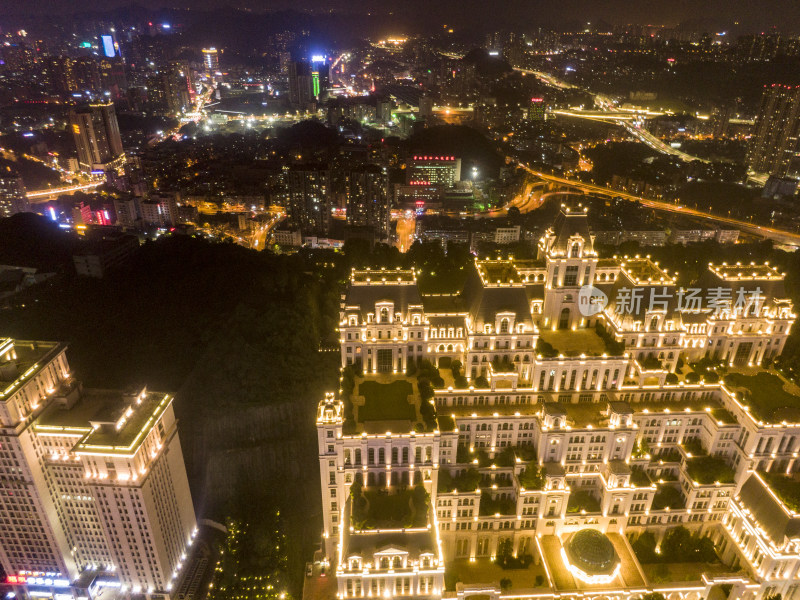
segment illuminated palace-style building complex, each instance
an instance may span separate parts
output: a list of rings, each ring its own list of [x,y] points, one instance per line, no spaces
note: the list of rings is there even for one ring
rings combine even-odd
[[[800,464],[800,400],[768,365],[782,350],[796,315],[783,289],[783,275],[768,265],[710,265],[691,290],[679,287],[675,277],[647,258],[599,259],[583,210],[564,210],[540,242],[538,261],[478,260],[462,291],[453,295],[422,295],[412,270],[354,270],[341,304],[340,328],[342,376],[339,390],[320,402],[317,418],[325,548],[340,598],[382,597],[633,598],[654,590],[672,599],[707,599],[720,585],[730,586],[730,598],[800,598]],[[655,557],[681,526],[714,543],[719,563],[684,563],[676,570],[633,552],[649,539]],[[496,562],[510,561],[525,569],[501,569]],[[703,297],[699,309],[690,298]]]
[[[123,391],[85,389],[72,375],[66,358],[66,345],[49,342],[0,339],[0,562],[10,588],[19,597],[89,598],[104,592],[150,598],[169,598],[197,529],[171,396],[142,389]]]

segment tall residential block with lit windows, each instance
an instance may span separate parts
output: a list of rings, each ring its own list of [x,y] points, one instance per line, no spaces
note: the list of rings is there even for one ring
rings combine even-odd
[[[114,586],[131,593],[168,596],[197,528],[170,395],[141,389],[126,391],[88,390],[72,377],[62,343],[1,339],[0,348],[0,562],[9,583],[24,586],[28,593],[51,593],[63,587]]]
[[[30,205],[27,198],[24,183],[20,175],[14,170],[9,165],[4,168],[0,168],[0,217],[5,217],[22,212],[30,212]]]
[[[751,171],[785,177],[793,160],[800,155],[800,87],[794,86],[772,85],[765,88],[756,118],[754,133],[751,139],[748,155],[748,163]]]
[[[354,270],[340,308],[341,377],[338,388],[320,401],[317,418],[324,547],[340,598],[440,597],[635,599],[654,591],[674,600],[702,600],[730,586],[729,599],[800,598],[800,395],[768,364],[780,354],[797,315],[784,290],[783,274],[769,264],[714,264],[689,286],[646,257],[599,257],[583,208],[564,208],[540,241],[538,260],[477,260],[460,292],[422,294],[414,271],[398,269]],[[681,562],[680,568],[653,569],[653,559],[682,528],[712,548],[717,564],[685,563],[687,557],[659,557],[657,563]]]
[[[82,169],[88,171],[105,171],[120,167],[124,159],[124,152],[114,106],[112,103],[91,104],[73,109],[69,112],[69,119],[78,154],[79,163]]]

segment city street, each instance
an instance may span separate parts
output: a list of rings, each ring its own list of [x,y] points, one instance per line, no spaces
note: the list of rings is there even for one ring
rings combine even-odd
[[[519,162],[519,166],[531,174],[543,180],[562,184],[587,194],[594,194],[609,197],[625,199],[656,210],[670,212],[692,217],[696,217],[714,222],[735,227],[744,232],[785,244],[800,245],[800,234],[765,226],[758,225],[745,221],[717,215],[675,204],[651,199],[616,190],[548,174],[532,169],[523,163]],[[521,212],[526,212],[531,209],[526,204],[520,207]]]

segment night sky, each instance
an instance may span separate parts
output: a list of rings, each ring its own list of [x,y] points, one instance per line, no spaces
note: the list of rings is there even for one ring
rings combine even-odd
[[[327,8],[362,13],[372,10],[384,13],[393,10],[404,17],[413,14],[423,20],[449,21],[462,26],[555,24],[579,20],[588,22],[602,20],[610,24],[635,23],[673,26],[688,21],[704,23],[708,28],[732,26],[738,20],[741,32],[754,32],[776,26],[783,33],[800,31],[800,2],[796,0],[491,0],[397,0],[393,2],[356,0],[138,0],[134,4],[152,9],[165,8],[189,8],[205,10],[228,8],[244,8],[259,12],[292,8],[318,10]],[[128,0],[0,0],[0,15],[46,15],[55,13],[100,12],[133,4]]]

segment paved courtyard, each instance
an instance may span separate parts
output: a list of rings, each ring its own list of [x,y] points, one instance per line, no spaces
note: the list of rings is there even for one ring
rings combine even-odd
[[[541,562],[537,565],[533,563],[526,569],[511,569],[505,570],[498,566],[490,558],[482,558],[471,562],[467,560],[459,560],[453,561],[447,565],[448,578],[466,585],[492,583],[499,585],[500,579],[510,579],[512,592],[522,590],[530,590],[538,587],[549,588],[544,566]],[[537,584],[537,576],[541,577],[539,586]]]

